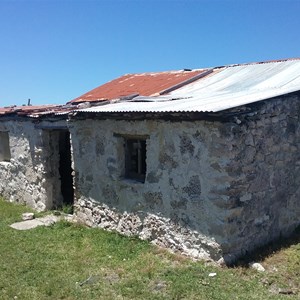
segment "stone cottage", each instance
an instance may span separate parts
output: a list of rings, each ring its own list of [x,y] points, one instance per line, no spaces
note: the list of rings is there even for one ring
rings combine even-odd
[[[22,169],[23,179],[30,187],[30,194],[33,206],[39,203],[42,209],[52,207],[59,198],[59,204],[64,201],[62,176],[74,181],[68,192],[74,195],[73,201],[77,218],[89,225],[119,232],[126,235],[135,235],[161,246],[198,258],[212,259],[229,263],[257,247],[281,236],[290,234],[300,223],[300,156],[299,152],[300,136],[299,116],[300,112],[300,59],[219,67],[204,70],[126,75],[97,88],[71,101],[66,108],[60,108],[63,112],[54,111],[43,114],[19,124],[17,120],[7,119],[7,114],[0,115],[0,135],[1,141],[0,156],[5,162],[0,162],[1,177],[0,194],[14,201],[12,191],[17,187],[9,184],[18,170]],[[68,171],[63,173],[65,166],[59,167],[59,161],[70,135],[71,143],[66,146],[70,150]],[[22,141],[30,140],[25,157],[17,152],[18,139]],[[25,128],[28,122],[32,125],[32,132]],[[80,108],[86,103],[89,108]]]

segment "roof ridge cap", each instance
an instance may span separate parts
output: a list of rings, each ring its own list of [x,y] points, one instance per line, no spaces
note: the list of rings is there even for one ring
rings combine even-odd
[[[142,75],[160,74],[178,73],[188,72],[186,73],[193,72],[198,72],[203,71],[208,69],[210,68],[199,68],[195,69],[182,69],[176,70],[160,71],[156,71],[150,72],[152,71],[147,72],[135,73],[127,73],[120,76],[121,77],[127,76]]]
[[[296,57],[294,58],[286,58],[274,60],[268,60],[264,61],[252,62],[236,64],[232,64],[226,65],[215,67],[216,68],[222,68],[233,67],[240,66],[255,65],[260,64],[277,63],[291,61],[299,61],[300,59],[300,57]]]

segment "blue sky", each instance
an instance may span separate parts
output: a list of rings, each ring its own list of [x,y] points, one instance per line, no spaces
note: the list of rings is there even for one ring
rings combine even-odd
[[[239,63],[296,57],[300,57],[300,0],[271,1],[265,0],[208,1],[194,0],[179,1],[165,0],[156,1],[152,0],[68,1],[10,1],[0,0],[0,106],[23,105],[30,97],[32,104],[62,104],[110,80],[127,73],[134,73],[208,67]]]

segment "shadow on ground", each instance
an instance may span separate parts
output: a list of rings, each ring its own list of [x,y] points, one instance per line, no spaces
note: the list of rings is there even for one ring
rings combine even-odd
[[[264,246],[257,248],[252,252],[247,253],[236,262],[232,265],[229,267],[236,267],[240,266],[245,267],[249,267],[249,263],[254,262],[263,261],[268,257],[275,253],[288,248],[293,245],[300,243],[300,226],[298,226],[295,230],[290,236],[286,237],[281,237],[271,242]]]

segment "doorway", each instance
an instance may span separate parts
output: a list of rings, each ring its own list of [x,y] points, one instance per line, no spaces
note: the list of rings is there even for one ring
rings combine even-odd
[[[61,209],[66,212],[71,213],[73,212],[74,198],[73,175],[70,133],[66,126],[48,126],[44,125],[40,128],[43,129],[42,134],[43,156],[46,176],[45,190],[46,196],[47,194],[46,205],[47,209]]]
[[[59,138],[58,142],[59,156],[59,170],[62,200],[61,207],[68,206],[73,208],[74,200],[74,194],[72,170],[72,158],[71,153],[70,134],[68,130],[59,130]]]

